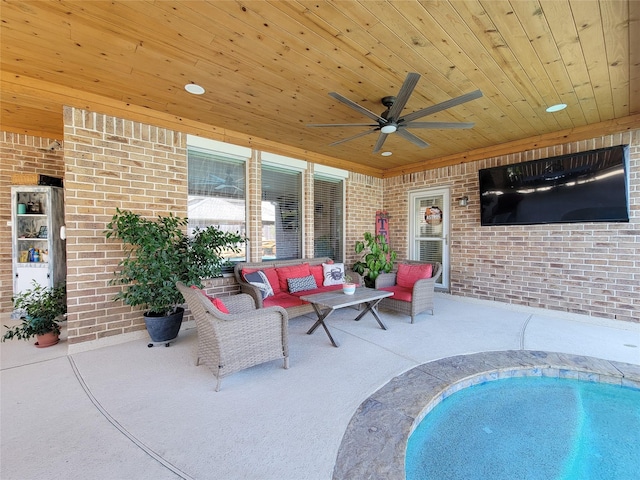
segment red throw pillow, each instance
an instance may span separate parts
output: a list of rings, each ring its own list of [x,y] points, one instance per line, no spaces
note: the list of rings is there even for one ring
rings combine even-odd
[[[222,300],[210,296],[203,290],[192,284],[191,288],[200,292],[207,298],[211,301],[214,306],[221,312],[226,314],[230,313],[229,311],[222,301]]]
[[[413,288],[413,286],[417,280],[431,278],[432,274],[432,264],[418,264],[414,265],[408,264],[399,264],[396,279],[396,285],[409,288]]]
[[[288,278],[296,278],[305,277],[311,275],[308,262],[303,264],[285,267],[278,267],[275,269],[277,273],[279,281],[279,286],[281,291],[288,292]]]
[[[212,304],[222,313],[228,314],[230,313],[228,309],[222,301],[221,299],[217,298],[213,298],[212,300]]]
[[[321,286],[324,282],[323,269],[322,265],[309,266],[311,274],[313,275],[316,282],[316,285]]]

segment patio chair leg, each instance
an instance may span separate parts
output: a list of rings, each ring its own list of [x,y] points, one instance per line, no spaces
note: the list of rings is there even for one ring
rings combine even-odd
[[[215,391],[218,392],[219,392],[221,384],[221,377],[219,376],[215,378],[217,378],[216,387]]]
[[[289,359],[288,357],[284,357],[284,368],[287,369],[289,368]]]

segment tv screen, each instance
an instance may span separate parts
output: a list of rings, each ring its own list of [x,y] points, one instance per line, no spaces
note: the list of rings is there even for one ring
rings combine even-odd
[[[481,226],[592,222],[629,222],[627,173],[628,167],[628,144],[602,149],[480,170],[479,175],[481,214]]]

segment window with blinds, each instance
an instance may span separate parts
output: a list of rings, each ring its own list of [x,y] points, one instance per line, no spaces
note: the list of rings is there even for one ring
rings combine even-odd
[[[263,164],[262,169],[262,256],[263,260],[274,259],[296,259],[302,257],[302,174],[298,171],[270,165]]]
[[[242,235],[246,235],[246,208],[245,197],[246,183],[245,178],[246,164],[245,160],[236,158],[220,153],[193,147],[189,147],[187,152],[188,156],[188,228],[190,233],[196,228],[204,228],[211,225],[218,226],[222,231],[238,232]],[[239,253],[229,252],[226,258],[233,261],[242,261],[246,259],[244,245]]]
[[[417,226],[416,233],[416,237],[414,240],[415,259],[427,262],[443,262],[444,232],[442,218],[442,213],[445,208],[442,195],[435,195],[416,199],[415,220]]]
[[[344,261],[343,238],[343,179],[326,178],[316,175],[314,179],[314,257],[329,257],[339,262]]]

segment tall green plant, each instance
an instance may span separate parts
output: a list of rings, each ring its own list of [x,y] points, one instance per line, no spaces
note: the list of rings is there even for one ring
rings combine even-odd
[[[182,301],[182,294],[177,290],[176,282],[180,281],[187,285],[201,285],[202,279],[220,276],[222,267],[230,263],[223,258],[223,251],[239,252],[238,244],[247,240],[238,233],[225,232],[214,226],[196,230],[190,238],[186,233],[188,219],[172,215],[160,216],[155,220],[150,220],[130,211],[117,209],[104,233],[108,239],[112,237],[122,241],[124,245],[125,258],[119,262],[117,270],[111,284],[125,286],[113,299],[121,300],[128,305],[145,309],[151,315],[168,315],[175,312],[177,307]]]
[[[381,272],[388,273],[392,270],[398,254],[390,248],[383,235],[376,236],[369,232],[364,232],[364,241],[357,241],[355,245],[355,252],[361,255],[360,260],[356,261],[352,267],[353,271],[362,275],[366,286],[373,288],[375,284],[375,280]]]

